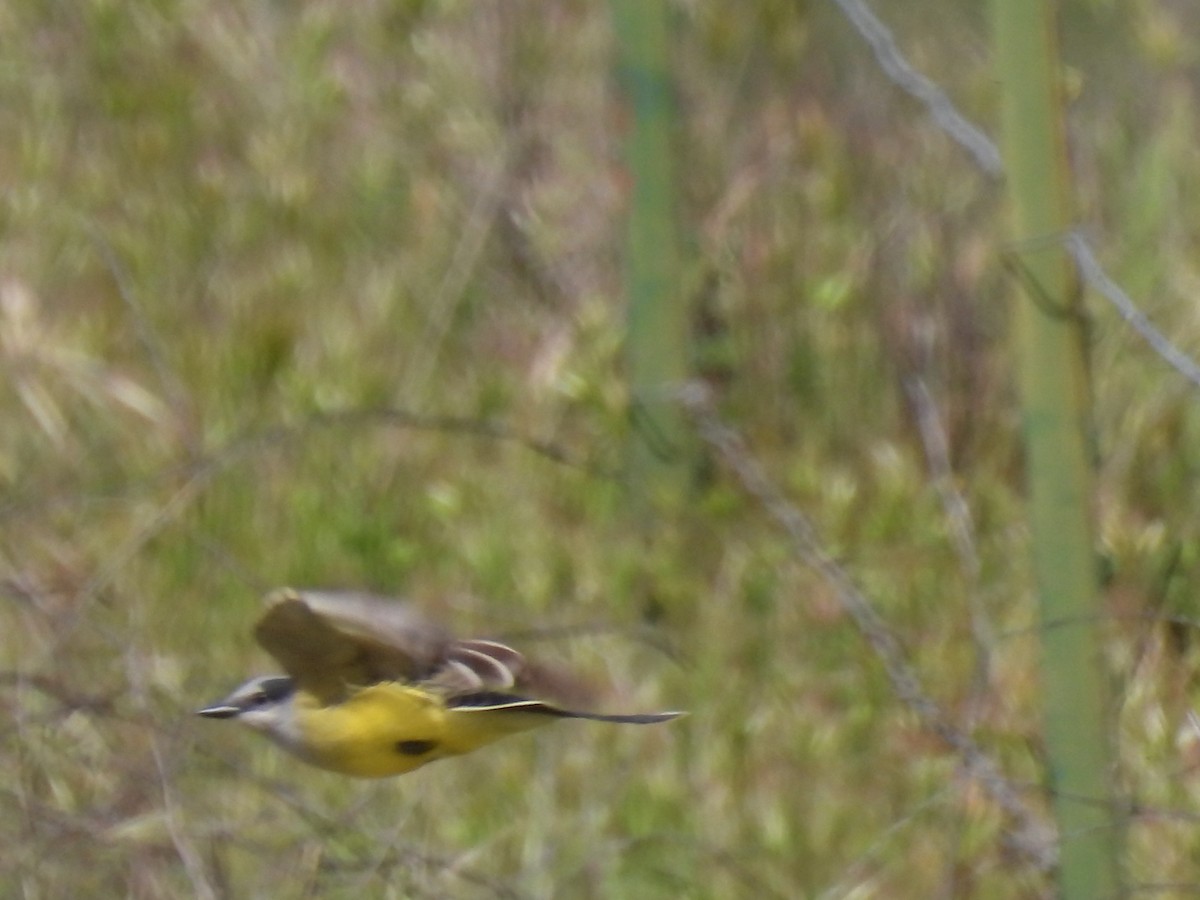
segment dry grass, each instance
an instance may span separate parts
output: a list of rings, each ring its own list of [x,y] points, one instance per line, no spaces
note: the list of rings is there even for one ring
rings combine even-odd
[[[824,581],[800,564],[765,509],[714,464],[699,477],[690,505],[635,528],[619,473],[627,428],[622,377],[620,118],[612,103],[608,28],[601,6],[505,2],[309,4],[232,9],[210,4],[11,4],[0,12],[0,224],[0,702],[4,707],[0,895],[19,897],[1030,897],[1049,893],[1045,878],[1005,848],[1011,824],[901,703]],[[833,10],[767,2],[752,14],[702,2],[677,10],[686,135],[685,213],[706,305],[697,350],[724,412],[894,629],[930,695],[995,757],[1034,810],[1042,805],[1035,639],[1004,308],[1009,296],[994,187],[885,82]],[[631,707],[685,706],[689,719],[652,731],[569,724],[390,782],[363,785],[303,767],[250,736],[191,717],[191,709],[268,664],[248,634],[262,589],[280,584],[362,586],[419,597],[472,633],[587,626],[537,648],[583,666]],[[1134,883],[1195,891],[1198,729],[1187,721],[1195,669],[1195,402],[1104,307],[1095,307],[1100,532],[1108,566],[1122,787],[1131,799],[1129,870]],[[1194,176],[1191,12],[1077,7],[1068,52],[1081,91],[1074,110],[1083,208],[1108,229],[1114,272],[1183,347],[1195,350],[1200,330],[1186,302],[1198,280],[1186,203]],[[928,0],[897,24],[903,47],[978,120],[992,107],[982,23]],[[918,413],[932,414],[946,431],[947,456],[934,454]],[[946,491],[960,491],[970,520],[956,519]]]

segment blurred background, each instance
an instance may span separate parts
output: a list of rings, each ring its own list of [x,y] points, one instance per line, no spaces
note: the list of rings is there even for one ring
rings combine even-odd
[[[1045,876],[1007,850],[1008,822],[901,703],[826,583],[802,565],[763,506],[710,457],[693,472],[686,502],[648,507],[622,477],[629,437],[623,260],[630,186],[607,5],[527,0],[222,3],[14,0],[0,7],[0,696],[0,882],[11,897],[1028,897],[1048,894]],[[719,410],[882,612],[932,696],[1040,809],[1041,759],[1036,637],[1008,323],[1014,284],[999,188],[882,73],[862,40],[831,3],[672,3],[685,283],[693,300],[693,370],[711,386]],[[592,676],[616,709],[688,708],[688,719],[649,730],[571,722],[391,781],[361,783],[305,767],[259,739],[191,712],[271,664],[250,637],[263,590],[279,585],[363,588],[416,598],[464,634],[504,637]],[[1187,718],[1195,671],[1198,416],[1191,390],[1098,299],[1089,300],[1100,493],[1097,519],[1113,626],[1107,661],[1120,703],[1118,782],[1132,799],[1128,866],[1133,883],[1197,891],[1200,735]],[[1110,271],[1184,350],[1200,349],[1196,129],[1200,12],[1189,3],[1072,0],[1061,5],[1080,216]],[[916,0],[880,6],[905,55],[987,131],[998,119],[985,4]]]

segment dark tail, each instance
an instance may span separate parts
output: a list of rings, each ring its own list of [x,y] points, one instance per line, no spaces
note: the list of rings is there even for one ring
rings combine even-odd
[[[555,713],[562,717],[630,724],[651,724],[669,721],[685,715],[683,711],[677,711],[643,714],[603,714],[575,711],[559,710],[555,709]]]
[[[501,693],[482,692],[450,698],[447,702],[448,707],[466,712],[473,711],[509,711],[545,715],[549,717],[582,719],[627,724],[653,724],[669,721],[686,714],[678,711],[643,714],[603,714],[563,709],[540,701]]]

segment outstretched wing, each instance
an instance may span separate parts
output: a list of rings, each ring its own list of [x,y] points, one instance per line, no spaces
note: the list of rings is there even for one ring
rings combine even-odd
[[[487,691],[503,691],[527,684],[525,676],[533,671],[519,652],[498,642],[479,640],[453,640],[447,631],[405,602],[359,592],[298,590],[286,588],[272,592],[266,599],[267,609],[255,628],[256,639],[297,683],[298,687],[325,703],[342,701],[350,689],[387,681],[419,684],[445,696]]]
[[[408,604],[359,592],[300,591],[286,588],[272,592],[266,599],[267,609],[255,628],[256,639],[297,683],[298,687],[328,704],[344,699],[349,689],[384,681],[419,681],[440,669],[451,641],[447,633]]]
[[[592,693],[586,683],[564,671],[528,661],[520,652],[500,642],[478,639],[454,640],[447,631],[409,604],[361,592],[298,590],[284,588],[267,595],[267,609],[254,629],[258,642],[277,660],[298,687],[327,705],[343,701],[353,690],[382,682],[411,684],[441,697],[448,708],[469,712],[505,712],[514,725],[520,718],[529,728],[534,721],[568,717],[641,724],[666,721],[680,714],[608,715],[576,711],[567,707],[590,704]]]

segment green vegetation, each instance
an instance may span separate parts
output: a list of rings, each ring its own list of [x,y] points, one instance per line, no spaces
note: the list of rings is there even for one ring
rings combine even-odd
[[[1017,264],[1024,275],[1014,322],[1030,500],[1030,532],[1041,616],[1047,784],[1051,789],[1059,834],[1072,836],[1061,841],[1060,894],[1065,900],[1122,896],[1122,827],[1114,801],[1112,711],[1103,659],[1106,618],[1101,602],[1092,515],[1094,492],[1091,439],[1091,395],[1085,351],[1087,337],[1079,286],[1067,248],[1045,237],[1067,233],[1073,224],[1055,9],[1043,0],[1004,0],[995,4],[997,70],[1000,74],[1008,184],[1011,191]]]
[[[689,292],[684,280],[677,223],[676,157],[677,91],[672,74],[672,35],[669,4],[626,0],[613,0],[611,5],[617,56],[617,75],[628,136],[626,154],[630,185],[626,279],[629,311],[626,337],[630,416],[633,422],[628,483],[640,513],[646,513],[651,498],[664,505],[680,501],[691,475],[693,457],[678,395],[689,376]]]
[[[1007,846],[1014,824],[897,696],[829,585],[800,561],[770,514],[710,451],[686,501],[636,528],[621,473],[630,436],[623,270],[629,195],[609,6],[402,0],[346,4],[14,3],[0,11],[0,547],[1,895],[19,897],[1048,897],[1052,880]],[[1039,641],[1009,322],[1016,274],[998,187],[887,79],[832,5],[767,2],[744,6],[701,2],[672,7],[671,31],[680,103],[677,176],[696,364],[721,411],[889,624],[928,694],[996,760],[1028,805],[1048,820]],[[690,709],[681,723],[636,731],[569,722],[393,781],[362,784],[302,766],[260,740],[195,718],[191,710],[270,665],[249,636],[262,590],[279,584],[361,586],[420,598],[464,632],[512,637],[609,685],[612,707]],[[1131,886],[1194,890],[1200,850],[1193,696],[1200,415],[1186,385],[1097,298],[1087,298],[1097,472],[1095,527],[1104,566],[1105,660],[1117,707],[1115,789],[1132,802],[1125,865]],[[1198,275],[1188,198],[1200,190],[1195,144],[1195,15],[1183,6],[1078,1],[1063,6],[1077,205],[1111,272],[1185,350],[1200,347],[1190,296]],[[904,52],[975,120],[997,132],[999,98],[982,7],[921,0],[882,8]]]

